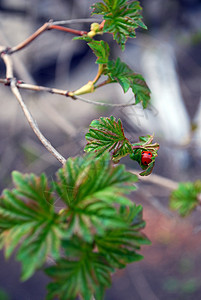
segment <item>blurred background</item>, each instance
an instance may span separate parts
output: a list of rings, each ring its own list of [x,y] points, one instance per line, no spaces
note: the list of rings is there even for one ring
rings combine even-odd
[[[138,30],[136,39],[128,41],[126,49],[123,54],[110,35],[105,34],[104,38],[111,44],[111,57],[115,58],[119,56],[136,72],[141,73],[145,78],[152,92],[152,102],[148,109],[143,111],[140,105],[128,108],[106,108],[68,99],[60,96],[28,91],[21,91],[24,100],[43,133],[56,149],[65,157],[82,155],[85,144],[85,135],[92,120],[101,116],[114,116],[122,119],[126,136],[134,142],[140,135],[155,134],[155,141],[160,142],[160,150],[153,173],[168,178],[177,182],[201,180],[201,0],[144,0],[140,2],[143,7],[143,19],[149,30]],[[201,299],[201,223],[200,212],[196,211],[190,217],[182,219],[168,210],[168,199],[171,191],[170,187],[162,187],[159,179],[157,185],[147,181],[139,181],[138,191],[132,195],[134,201],[144,205],[145,232],[153,244],[143,248],[144,260],[114,274],[112,287],[106,293],[105,300],[136,300]],[[44,33],[30,45],[12,56],[16,78],[30,83],[69,90],[75,90],[95,77],[97,70],[96,59],[83,41],[72,41],[72,35],[62,32],[52,30]],[[28,124],[15,98],[6,86],[0,85],[0,189],[11,186],[11,171],[16,170],[23,172],[46,173],[50,179],[60,166],[59,162],[51,156],[37,139]],[[22,41],[50,19],[55,21],[90,17],[89,6],[96,1],[80,0],[0,0],[0,45],[13,46]],[[12,259],[6,263],[1,251],[0,258],[0,300],[41,300],[45,298],[47,279],[40,270],[33,278],[24,283],[20,283],[20,265]],[[132,93],[123,94],[119,86],[115,84],[98,89],[94,94],[84,96],[85,98],[108,103],[122,103],[134,101]],[[126,157],[123,161],[128,168],[140,170],[135,162]],[[89,31],[89,23],[70,24],[72,28]],[[0,64],[0,78],[5,78],[5,67],[1,59]]]

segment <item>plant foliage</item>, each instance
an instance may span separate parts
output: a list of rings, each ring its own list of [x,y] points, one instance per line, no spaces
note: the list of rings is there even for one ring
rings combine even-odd
[[[135,97],[135,104],[142,103],[143,108],[146,108],[150,100],[150,91],[142,75],[138,74],[134,72],[129,68],[127,64],[121,61],[120,58],[117,58],[116,61],[109,61],[107,66],[104,72],[105,75],[108,75],[110,82],[118,82],[121,86],[125,94],[127,92],[130,87]]]
[[[48,294],[47,299],[54,299],[57,297],[62,300],[71,299],[75,299],[78,295],[82,297],[82,299],[91,300],[93,294],[96,300],[103,299],[104,290],[111,284],[111,274],[114,270],[107,261],[104,256],[99,253],[94,253],[92,244],[87,244],[80,240],[76,236],[71,241],[70,248],[67,242],[65,251],[66,253],[66,258],[61,258],[57,261],[56,265],[50,267],[46,269],[46,273],[55,280],[48,285]],[[64,246],[65,249],[65,243]]]
[[[108,32],[113,34],[113,37],[120,46],[123,51],[125,48],[125,44],[129,36],[131,38],[137,37],[135,31],[138,27],[142,27],[143,29],[147,28],[142,21],[142,17],[140,12],[142,8],[141,8],[139,1],[115,0],[103,0],[104,3],[100,2],[96,3],[92,6],[93,10],[92,15],[97,14],[102,16],[105,21],[103,29],[104,32]]]
[[[157,143],[152,144],[152,143],[154,136],[152,135],[149,135],[145,136],[140,136],[139,138],[139,142],[134,144],[132,144],[133,149],[133,153],[130,156],[131,159],[136,160],[144,171],[140,173],[141,176],[145,176],[149,175],[152,171],[155,163],[155,160],[158,155],[157,153],[159,149],[159,144]],[[152,153],[152,156],[151,161],[148,165],[148,166],[143,165],[141,159],[142,155],[142,151],[148,151]]]
[[[116,212],[116,204],[123,205],[131,205],[130,200],[123,195],[134,189],[135,191],[135,187],[132,183],[138,179],[127,171],[126,173],[123,165],[119,166],[116,168],[112,168],[107,156],[102,156],[99,160],[95,159],[94,155],[91,155],[91,158],[87,160],[80,157],[68,160],[64,168],[60,169],[58,172],[58,181],[54,185],[59,196],[68,207],[62,211],[61,215],[64,219],[68,219],[68,226],[66,230],[66,236],[69,237],[76,233],[78,235],[84,240],[92,242],[94,233],[103,234],[106,228],[115,228],[123,225],[123,221]]]
[[[103,40],[99,41],[92,40],[92,41],[88,43],[89,47],[93,50],[93,52],[97,58],[96,63],[99,64],[107,64],[108,62],[108,61],[110,50],[108,43],[104,41]]]
[[[130,142],[125,136],[121,120],[117,120],[112,115],[110,118],[106,118],[102,117],[97,120],[93,120],[90,125],[89,132],[85,136],[87,143],[85,147],[85,152],[95,152],[97,157],[101,155],[106,152],[111,152],[113,161],[118,162],[123,157],[130,155],[130,159],[136,160],[144,171],[139,174],[142,176],[147,176],[152,172],[159,147],[159,144],[156,143],[152,144],[153,136],[148,135],[139,137],[139,142],[132,144]],[[146,166],[142,164],[141,159],[141,154],[144,150],[152,152],[152,161]]]
[[[88,46],[92,49],[97,58],[96,62],[99,66],[98,76],[96,78],[94,82],[90,80],[90,84],[93,83],[93,87],[88,88],[88,85],[71,93],[71,96],[91,92],[99,86],[95,85],[97,80],[103,75],[108,77],[104,84],[115,83],[119,83],[125,94],[130,87],[135,97],[135,104],[142,103],[143,108],[146,108],[150,100],[150,91],[142,75],[139,74],[131,70],[127,64],[121,61],[119,57],[115,60],[109,60],[110,48],[108,43],[102,40],[98,41],[92,38],[97,34],[101,34],[104,32],[108,32],[113,34],[114,38],[124,51],[126,41],[128,37],[132,38],[136,36],[135,29],[139,27],[146,28],[141,19],[142,17],[140,13],[141,7],[138,1],[130,1],[122,0],[118,1],[114,0],[103,0],[104,3],[100,2],[93,4],[93,14],[99,14],[103,15],[104,23],[103,29],[100,28],[102,24],[94,23],[91,24],[91,31],[87,34],[73,39],[80,39],[88,42]]]
[[[135,104],[142,103],[143,108],[146,108],[150,100],[150,91],[142,75],[138,74],[131,70],[127,64],[123,62],[118,57],[115,61],[113,60],[109,60],[109,47],[107,43],[103,41],[96,41],[94,40],[88,43],[88,44],[93,51],[97,58],[96,63],[102,64],[102,74],[108,77],[107,83],[119,83],[125,94],[130,87],[135,97]]]
[[[199,205],[200,205],[201,197],[201,181],[199,180],[198,180],[194,182],[190,182],[180,183],[178,189],[174,190],[171,195],[170,198],[170,208],[177,211],[183,217],[187,216],[188,215]]]
[[[149,240],[139,231],[146,225],[142,219],[142,207],[134,204],[128,199],[127,194],[136,189],[134,184],[137,180],[136,176],[126,171],[123,165],[112,166],[108,152],[98,158],[91,154],[87,154],[83,157],[69,158],[64,166],[57,173],[57,178],[49,184],[45,173],[38,177],[34,174],[24,175],[18,172],[13,172],[13,180],[15,187],[11,190],[4,190],[0,200],[0,246],[5,249],[5,254],[8,258],[17,247],[16,257],[22,264],[22,279],[26,280],[39,268],[43,267],[48,257],[52,257],[56,264],[45,271],[53,280],[48,287],[48,300],[57,297],[61,299],[75,299],[78,295],[90,300],[93,294],[98,299],[103,299],[104,290],[111,283],[111,273],[117,268],[123,267],[129,262],[138,260],[142,258],[137,252],[142,244],[148,244]],[[58,198],[63,207],[58,212],[57,205]]]
[[[141,231],[146,224],[142,219],[142,206],[138,206],[129,199],[128,195],[136,189],[135,184],[137,176],[126,171],[124,165],[115,165],[111,162],[110,155],[115,163],[127,155],[139,163],[143,171],[140,175],[148,175],[152,171],[159,146],[158,144],[152,144],[153,136],[140,137],[139,142],[132,144],[125,136],[121,120],[112,116],[108,118],[102,118],[92,121],[89,131],[86,135],[87,143],[84,151],[89,152],[82,157],[69,158],[63,166],[57,173],[54,180],[49,182],[46,175],[22,174],[16,171],[12,173],[14,186],[12,190],[5,189],[0,198],[0,248],[4,248],[6,258],[9,258],[15,251],[16,259],[22,263],[22,280],[28,279],[39,269],[44,268],[48,257],[54,260],[54,265],[45,269],[46,274],[53,280],[48,284],[47,300],[58,298],[62,300],[78,299],[91,300],[93,296],[97,300],[103,300],[105,290],[111,283],[111,275],[116,269],[123,268],[129,263],[137,261],[143,258],[139,253],[141,246],[151,243]],[[90,93],[100,86],[111,83],[119,83],[125,93],[131,88],[135,98],[135,104],[140,103],[146,108],[150,100],[150,91],[144,79],[141,75],[134,72],[119,58],[115,60],[110,59],[110,48],[106,41],[92,39],[98,34],[111,33],[123,51],[127,40],[136,36],[135,30],[139,27],[147,29],[142,21],[140,1],[112,0],[104,0],[93,5],[93,14],[103,15],[103,22],[91,24],[90,31],[77,39],[85,40],[97,58],[98,72],[95,78],[76,91],[66,93],[71,97],[75,97],[85,93]],[[143,150],[151,151],[151,161],[146,167],[141,160]],[[102,75],[107,77],[106,81],[96,84]]]
[[[13,181],[16,187],[14,190],[4,190],[2,197],[0,199],[0,235],[1,247],[5,246],[5,256],[8,258],[13,252],[17,245],[21,245],[20,246],[17,252],[17,258],[22,264],[22,279],[24,280],[29,278],[34,273],[36,269],[42,266],[46,260],[48,254],[55,258],[57,258],[59,254],[61,231],[62,227],[58,221],[59,216],[54,212],[54,198],[48,186],[46,177],[43,173],[40,177],[36,177],[34,174],[24,175],[18,172],[13,172]]]
[[[98,157],[105,152],[112,152],[112,157],[115,162],[117,162],[123,157],[133,152],[131,143],[129,141],[125,136],[121,120],[117,120],[112,115],[110,118],[106,118],[102,117],[97,120],[93,120],[90,126],[89,133],[87,133],[85,137],[88,143],[85,148],[85,151],[88,152],[94,151]]]

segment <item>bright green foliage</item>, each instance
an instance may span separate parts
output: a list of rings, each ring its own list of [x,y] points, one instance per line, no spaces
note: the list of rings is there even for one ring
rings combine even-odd
[[[76,233],[78,235],[84,240],[92,242],[94,233],[101,235],[103,235],[106,228],[116,228],[124,226],[124,223],[116,211],[116,204],[123,205],[130,205],[132,204],[128,198],[123,195],[135,189],[133,182],[137,180],[137,177],[126,171],[123,165],[115,167],[112,167],[107,154],[97,159],[91,155],[91,159],[86,160],[85,158],[78,157],[74,159],[70,158],[64,167],[58,171],[58,183],[55,183],[55,187],[60,197],[67,205],[67,209],[64,209],[62,213],[62,217],[69,220],[69,224],[66,232],[66,236],[69,237]]]
[[[140,136],[139,139],[140,141],[137,143],[132,144],[133,149],[133,153],[130,156],[131,159],[136,160],[144,171],[140,173],[141,176],[145,176],[149,175],[152,171],[155,163],[155,159],[158,155],[157,153],[159,149],[159,144],[157,143],[152,144],[153,138],[153,136],[149,135],[145,136]],[[142,151],[150,151],[152,154],[152,160],[148,165],[148,166],[143,165],[141,159],[142,155]]]
[[[114,272],[116,268],[123,268],[128,263],[140,260],[144,257],[135,252],[139,250],[141,245],[150,244],[149,240],[139,231],[146,225],[142,219],[142,207],[134,205],[127,207],[121,205],[118,212],[127,226],[126,227],[110,229],[106,230],[102,236],[95,235],[94,243],[88,243],[73,235],[70,244],[68,240],[64,241],[63,246],[65,250],[66,258],[60,259],[55,266],[51,267],[46,270],[47,274],[54,279],[54,282],[48,285],[49,295],[48,299],[58,296],[60,300],[70,299],[74,299],[76,295],[80,294],[84,300],[91,300],[91,296],[94,295],[96,300],[103,299],[105,288],[110,285],[111,277],[110,279],[111,272]]]
[[[121,86],[125,94],[130,87],[135,97],[135,104],[142,103],[143,108],[146,108],[150,100],[150,91],[142,75],[136,73],[131,70],[126,63],[122,62],[119,57],[114,61],[108,59],[109,55],[109,47],[107,43],[103,41],[93,41],[88,44],[93,51],[97,58],[96,63],[103,64],[102,69],[102,74],[108,76],[107,83],[113,83],[118,82]]]
[[[144,227],[145,223],[142,220],[142,206],[136,206],[134,203],[133,206],[128,208],[121,207],[121,213],[124,220],[129,226],[127,229],[123,228],[111,230],[108,230],[103,237],[97,239],[96,242],[98,249],[101,254],[104,254],[107,259],[113,267],[117,268],[121,268],[125,267],[127,263],[138,261],[144,258],[143,256],[135,252],[140,249],[140,246],[146,244],[150,244],[150,242],[139,230]]]
[[[81,157],[69,158],[64,166],[58,171],[56,180],[49,185],[44,173],[39,178],[33,174],[23,175],[18,172],[13,172],[14,189],[4,191],[0,199],[0,246],[5,248],[5,254],[8,258],[18,246],[16,257],[22,264],[22,279],[27,280],[39,268],[43,267],[48,256],[55,260],[55,265],[47,269],[47,274],[55,280],[48,287],[48,299],[60,298],[58,299],[75,299],[78,295],[90,300],[93,294],[98,299],[103,299],[105,288],[109,286],[111,281],[111,273],[117,268],[125,267],[127,263],[136,261],[142,258],[137,252],[142,244],[149,243],[147,239],[140,231],[146,225],[142,220],[142,207],[134,205],[126,195],[137,188],[133,185],[137,180],[137,176],[125,171],[125,167],[121,165],[113,165],[110,159],[110,155],[107,153],[98,158],[91,154]],[[64,206],[58,212],[57,205]],[[121,127],[121,121],[117,124]]]
[[[112,157],[113,161],[117,162],[123,157],[133,152],[131,144],[125,136],[121,120],[117,120],[112,115],[110,118],[106,118],[102,117],[97,120],[93,120],[90,126],[89,133],[87,133],[85,137],[88,142],[84,150],[87,152],[95,152],[97,156],[99,156],[104,153],[108,151],[112,153]]]
[[[125,48],[125,44],[129,36],[131,38],[137,37],[135,31],[138,27],[147,28],[142,21],[142,17],[140,13],[141,9],[142,9],[138,1],[116,0],[103,0],[104,3],[100,2],[96,3],[92,6],[93,10],[92,14],[98,14],[103,15],[103,19],[105,20],[103,31],[106,32],[112,33],[114,38],[123,51]]]
[[[88,43],[89,47],[93,50],[94,53],[97,57],[96,63],[101,64],[107,64],[108,62],[109,53],[110,51],[109,46],[105,41],[101,40],[102,41],[96,41],[94,40]]]
[[[146,108],[150,100],[150,91],[142,75],[138,74],[131,70],[127,64],[123,62],[118,58],[115,60],[109,60],[110,49],[108,44],[104,40],[97,41],[87,36],[83,36],[75,39],[81,39],[87,41],[89,46],[93,51],[97,58],[96,63],[99,63],[99,73],[98,80],[103,74],[109,78],[105,82],[105,84],[114,83],[119,83],[125,93],[131,88],[135,98],[135,104],[142,103],[143,108]],[[114,0],[105,0],[104,3],[99,2],[93,5],[93,14],[102,14],[105,21],[104,26],[104,32],[109,32],[113,33],[114,37],[124,50],[126,41],[128,37],[135,37],[135,29],[140,26],[145,28],[145,26],[142,22],[139,12],[141,8],[138,1],[128,1],[122,0],[118,1]],[[94,90],[100,86],[94,84]]]
[[[46,269],[46,273],[51,277],[53,277],[54,282],[50,283],[48,286],[48,294],[47,299],[53,299],[57,296],[61,300],[66,300],[75,299],[79,295],[86,300],[91,300],[92,294],[98,300],[103,298],[105,288],[111,284],[111,274],[114,270],[107,261],[104,256],[99,253],[93,252],[93,248],[92,244],[83,243],[83,241],[75,237],[74,237],[69,245],[68,241],[64,246],[66,254],[66,257],[58,260],[56,265]]]
[[[89,132],[85,136],[88,143],[86,145],[84,150],[87,152],[95,152],[97,157],[101,155],[106,152],[111,152],[113,161],[117,162],[123,157],[129,154],[131,159],[136,160],[144,171],[139,174],[142,176],[147,176],[152,172],[159,147],[159,144],[157,143],[152,144],[153,136],[148,135],[139,137],[140,142],[132,144],[129,141],[125,136],[122,124],[120,119],[116,121],[115,117],[111,116],[110,118],[106,118],[102,117],[97,120],[93,120],[90,126]],[[152,160],[148,166],[143,165],[141,161],[141,155],[142,151],[150,151],[152,154]]]
[[[200,206],[201,198],[201,181],[199,180],[198,180],[193,183],[194,182],[190,182],[180,183],[178,189],[173,191],[170,197],[170,208],[177,211],[183,217],[189,215],[199,204]]]
[[[105,70],[104,71],[104,75],[108,75],[110,82],[118,82],[121,86],[125,94],[127,92],[130,87],[135,97],[135,104],[140,103],[142,103],[143,108],[146,108],[150,100],[150,91],[142,75],[133,72],[128,66],[128,65],[121,61],[118,57],[116,61],[109,61]]]
[[[15,248],[23,238],[25,239],[18,250],[17,254],[17,258],[22,264],[22,279],[24,280],[30,277],[36,269],[42,266],[46,259],[47,255],[51,255],[55,258],[59,256],[60,238],[60,231],[58,221],[58,216],[54,210],[54,199],[48,186],[46,177],[43,173],[39,178],[32,174],[30,175],[23,175],[18,172],[13,172],[13,178],[16,188],[11,191],[5,189],[3,195],[0,199],[0,233],[1,247],[5,246],[5,253],[6,257],[10,256]]]

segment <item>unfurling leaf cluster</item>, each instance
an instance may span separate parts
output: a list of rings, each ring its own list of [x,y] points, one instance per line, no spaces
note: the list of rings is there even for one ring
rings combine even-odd
[[[126,138],[122,124],[121,119],[117,120],[112,115],[110,118],[106,117],[102,117],[97,120],[93,120],[90,125],[89,132],[85,136],[87,143],[84,150],[87,152],[94,152],[97,157],[109,151],[112,155],[112,159],[116,164],[123,157],[130,155],[130,158],[138,162],[141,167],[144,171],[140,173],[141,176],[145,176],[150,174],[152,172],[159,147],[159,144],[157,143],[152,144],[153,136],[148,135],[139,137],[139,142],[133,144]],[[146,166],[142,164],[141,157],[144,150],[152,153],[151,162]]]
[[[104,41],[94,41],[94,40],[88,43],[88,44],[93,51],[97,58],[96,63],[99,64],[99,72],[101,69],[101,74],[107,76],[107,81],[106,79],[107,84],[112,83],[119,83],[125,93],[131,88],[133,93],[135,97],[135,104],[141,103],[144,109],[146,108],[150,100],[150,91],[142,75],[138,74],[131,70],[127,64],[123,62],[118,58],[115,60],[109,60],[109,48],[108,44]],[[97,89],[96,85],[94,85],[94,89]]]
[[[104,3],[100,2],[94,4],[92,7],[93,10],[92,15],[97,14],[103,16],[104,22],[103,32],[108,32],[113,34],[113,37],[120,46],[123,51],[125,48],[125,44],[128,38],[135,38],[136,36],[135,30],[139,27],[141,27],[144,29],[148,29],[142,21],[142,17],[140,12],[142,9],[138,1],[134,1],[120,0],[119,1],[113,0],[103,0]]]
[[[190,182],[180,183],[177,189],[172,192],[170,198],[170,208],[173,210],[178,211],[179,214],[183,217],[187,216],[188,215],[194,210],[195,210],[197,206],[201,204],[201,181],[199,180],[198,180],[194,182]]]
[[[76,37],[73,39],[80,39],[86,41],[94,53],[97,58],[96,62],[99,66],[98,72],[94,80],[92,80],[81,88],[73,92],[68,93],[70,96],[74,96],[95,91],[99,87],[111,83],[119,83],[125,93],[131,88],[135,98],[135,104],[142,103],[143,108],[146,108],[150,100],[150,91],[142,75],[135,72],[125,63],[121,61],[119,57],[115,60],[109,59],[110,49],[108,43],[103,40],[98,41],[93,39],[96,34],[102,34],[105,32],[112,33],[114,38],[121,47],[123,51],[128,37],[132,38],[135,37],[135,29],[139,27],[147,28],[141,20],[141,16],[140,12],[141,8],[138,1],[129,1],[123,0],[119,1],[109,0],[104,0],[104,3],[99,2],[93,5],[93,14],[98,14],[103,15],[103,21],[101,24],[95,23],[91,23],[91,31],[87,34],[80,37]],[[108,78],[98,86],[97,82],[103,74]]]
[[[55,262],[54,266],[47,268],[46,273],[54,280],[48,286],[48,292],[47,299],[75,299],[78,295],[87,300],[91,300],[92,294],[97,299],[103,299],[104,291],[111,283],[111,274],[117,268],[122,268],[128,263],[143,258],[137,252],[142,244],[149,244],[148,240],[140,231],[145,225],[142,219],[142,207],[134,204],[127,196],[131,191],[136,189],[134,184],[137,180],[137,176],[125,171],[125,167],[121,165],[115,166],[111,163],[109,153],[97,158],[90,154],[83,157],[70,158],[58,172],[55,180],[49,183],[45,173],[38,177],[33,174],[25,175],[18,172],[13,172],[13,179],[15,187],[11,190],[4,190],[0,200],[0,246],[5,249],[5,255],[8,259],[17,247],[16,258],[22,265],[22,279],[25,280],[32,276],[37,269],[43,268],[48,257],[52,257]]]

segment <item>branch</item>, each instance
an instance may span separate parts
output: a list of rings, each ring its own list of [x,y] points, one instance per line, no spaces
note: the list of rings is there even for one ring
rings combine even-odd
[[[101,21],[95,18],[87,18],[85,19],[73,19],[69,20],[55,21],[51,23],[54,25],[63,25],[77,23],[90,23],[97,22]]]
[[[28,90],[37,91],[49,92],[48,93],[60,95],[71,98],[73,100],[79,100],[86,103],[102,106],[113,107],[126,107],[135,105],[135,103],[107,103],[95,101],[84,98],[80,96],[70,96],[68,90],[64,90],[60,89],[52,88],[41,86],[29,84],[27,84],[19,80],[16,83],[17,88]],[[7,85],[10,85],[9,76],[8,79],[1,79],[0,77],[0,83]]]
[[[101,106],[114,107],[126,107],[135,105],[135,103],[109,103],[100,102],[87,99],[80,96],[73,96],[72,98],[76,99],[74,100],[79,100],[87,103]]]
[[[46,23],[42,26],[34,33],[24,41],[13,47],[12,48],[8,48],[7,54],[8,52],[8,54],[12,54],[20,50],[25,47],[29,44],[34,40],[41,34],[46,30],[49,28],[50,24],[48,21],[47,23]]]
[[[137,175],[140,181],[150,182],[151,183],[156,184],[171,190],[174,190],[178,188],[178,185],[179,183],[170,179],[154,174],[153,174],[150,176],[138,176],[138,171],[136,170],[129,169],[128,171],[133,174]]]
[[[62,24],[62,22],[56,22],[50,21],[48,22],[47,22],[43,25],[35,32],[29,37],[25,40],[17,45],[13,47],[8,47],[4,49],[5,53],[12,54],[24,48],[37,38],[40,34],[41,35],[44,31],[54,29],[58,30],[63,31],[77,35],[82,35],[80,36],[87,34],[87,32],[64,27],[58,25],[58,24]],[[64,21],[63,20],[63,24],[66,24],[68,23],[64,23]]]
[[[66,160],[51,144],[44,136],[39,129],[31,114],[25,104],[23,100],[16,84],[16,80],[13,75],[12,61],[9,55],[4,53],[1,56],[6,66],[6,70],[7,84],[10,83],[11,89],[11,90],[17,99],[32,129],[41,142],[50,153],[59,161],[63,164],[64,164]],[[1,46],[0,49],[2,48]]]
[[[17,99],[24,113],[26,118],[30,125],[32,129],[41,142],[50,153],[59,161],[63,164],[67,161],[66,160],[51,144],[44,136],[39,129],[31,114],[25,104],[18,89],[16,85],[16,81],[13,77],[11,80],[11,89],[13,93]]]
[[[87,33],[86,31],[82,31],[69,28],[63,27],[64,26],[55,25],[51,25],[47,28],[49,29],[47,30],[54,29],[58,30],[63,31],[77,35],[81,35],[80,36],[87,34]]]

